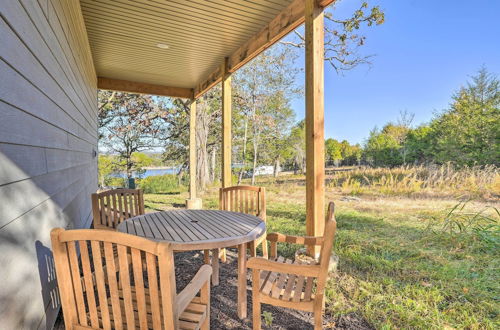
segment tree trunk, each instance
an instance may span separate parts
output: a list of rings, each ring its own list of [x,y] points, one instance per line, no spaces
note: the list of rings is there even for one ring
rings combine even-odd
[[[252,173],[251,184],[254,185],[255,183],[255,174],[257,163],[257,155],[258,148],[257,135],[258,134],[254,133],[253,152],[254,150],[253,159],[253,169]]]
[[[245,170],[246,160],[247,145],[248,127],[248,115],[247,118],[245,120],[244,130],[243,147],[242,160],[243,164],[243,168],[240,169],[238,180],[238,185],[240,185],[242,180],[243,174]]]
[[[180,187],[182,183],[182,176],[184,172],[184,167],[185,169],[184,163],[180,168],[177,174],[178,184]]]
[[[215,182],[216,178],[216,163],[217,153],[217,149],[218,148],[214,147],[211,152],[211,157],[210,176],[210,181],[211,183]]]
[[[197,116],[196,141],[197,139],[197,170],[196,168],[198,187],[200,190],[204,190],[209,182],[209,174],[208,153],[207,144],[208,140],[209,122],[209,115],[207,114],[206,107],[200,107],[200,111],[198,111]]]
[[[126,171],[127,179],[133,178],[132,177],[132,172],[133,164],[131,156],[131,155],[132,154],[127,152],[126,157]]]
[[[278,177],[280,170],[280,160],[278,157],[275,161],[274,172],[274,176],[275,178]]]
[[[198,188],[201,190],[205,189],[209,180],[208,175],[208,153],[206,143],[206,141],[199,144],[199,148],[197,148],[197,167],[196,171],[197,175]]]

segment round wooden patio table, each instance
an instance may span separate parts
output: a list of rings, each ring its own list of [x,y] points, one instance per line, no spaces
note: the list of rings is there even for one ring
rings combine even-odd
[[[170,243],[175,251],[212,250],[213,280],[217,279],[215,283],[218,284],[218,253],[220,248],[238,246],[238,316],[245,319],[247,315],[246,264],[246,244],[255,240],[265,233],[266,227],[262,219],[252,215],[236,212],[217,210],[172,210],[146,214],[134,217],[124,221],[116,227],[118,231],[143,237],[157,241],[164,241]]]

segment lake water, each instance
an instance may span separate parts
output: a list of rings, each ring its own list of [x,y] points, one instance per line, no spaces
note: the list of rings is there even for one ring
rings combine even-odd
[[[178,168],[167,168],[165,169],[147,169],[145,173],[142,176],[143,178],[151,176],[155,176],[169,174],[177,174],[178,170]]]
[[[151,176],[156,176],[168,174],[177,174],[178,170],[178,168],[162,168],[158,169],[147,169],[144,174],[141,175],[141,178],[145,178]],[[119,173],[121,174],[116,174],[115,177],[121,177],[125,178],[127,174],[123,173]],[[135,173],[134,172],[133,177],[137,177]]]

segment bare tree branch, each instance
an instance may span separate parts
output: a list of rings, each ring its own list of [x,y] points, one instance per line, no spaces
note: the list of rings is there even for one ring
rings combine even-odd
[[[363,26],[370,26],[383,24],[385,18],[384,14],[377,5],[369,9],[367,2],[363,2],[360,6],[350,17],[343,19],[335,18],[330,8],[325,13],[325,59],[340,75],[344,71],[348,71],[362,64],[366,64],[371,65],[371,58],[375,55],[361,55],[358,49],[365,44],[366,37],[364,35],[357,33]],[[282,41],[281,43],[290,47],[305,48],[305,37],[297,30],[294,31],[295,40],[290,40]]]

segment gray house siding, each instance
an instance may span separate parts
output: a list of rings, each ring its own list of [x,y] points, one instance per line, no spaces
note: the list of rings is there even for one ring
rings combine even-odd
[[[89,227],[91,222],[90,194],[97,189],[97,117],[96,78],[78,0],[1,0],[0,5],[0,329],[23,329],[52,328],[59,309],[59,300],[55,284],[55,275],[51,256],[50,231],[54,227],[77,228]]]

